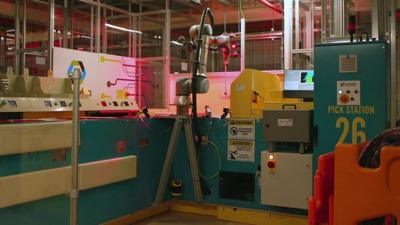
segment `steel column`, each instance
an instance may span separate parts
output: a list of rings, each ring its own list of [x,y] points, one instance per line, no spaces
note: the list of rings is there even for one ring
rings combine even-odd
[[[293,0],[284,0],[284,69],[291,69],[292,67],[292,57],[291,53],[292,51],[293,21]]]
[[[130,32],[128,34],[128,56],[131,57],[132,57],[132,40],[134,35]],[[133,29],[133,21],[132,16],[129,15],[128,19],[129,19],[128,23],[129,29]],[[129,8],[129,13],[131,13],[131,3],[128,4]]]
[[[321,41],[323,44],[326,40],[327,27],[326,22],[327,22],[326,9],[326,0],[321,0],[321,14],[322,12],[321,19]]]
[[[96,7],[96,53],[100,53],[101,49],[101,38],[101,13],[100,0],[97,0],[98,3]]]
[[[80,91],[80,83],[81,71],[76,68],[73,73],[69,75],[72,80],[73,84],[73,99],[72,104],[73,102],[72,121],[72,138],[71,161],[71,179],[70,202],[70,225],[77,225],[77,214],[79,190],[79,163],[78,156],[80,133],[80,115],[79,111]]]
[[[18,76],[19,75],[21,74],[20,67],[20,25],[20,0],[15,0],[15,13],[15,33],[14,37],[15,53],[15,72]]]
[[[108,47],[108,40],[107,27],[106,29],[105,24],[107,21],[107,9],[105,8],[103,8],[103,17],[100,17],[101,22],[101,26],[100,28],[102,32],[101,31],[102,37],[102,43],[101,50],[102,48],[102,53],[107,53]]]
[[[94,50],[94,6],[91,6],[90,9],[90,52],[93,52]]]
[[[397,97],[398,93],[398,89],[397,62],[398,64],[397,57],[397,22],[396,17],[397,5],[397,1],[395,0],[390,0],[390,32],[391,54],[391,85],[390,114],[390,124],[391,128],[397,127],[396,126],[398,107]]]
[[[335,38],[342,38],[346,36],[346,20],[347,22],[346,13],[346,0],[333,0],[331,6],[333,9],[333,20],[330,21],[333,26],[333,33]]]
[[[164,69],[164,76],[162,80],[161,81],[164,85],[164,98],[165,100],[162,105],[166,107],[167,106],[169,106],[169,95],[170,67],[170,61],[171,43],[170,45],[171,39],[171,14],[169,0],[165,0],[165,19],[163,35],[163,47]]]
[[[48,60],[49,70],[52,70],[53,68],[53,56],[54,38],[55,20],[55,0],[49,0],[49,22],[48,45]]]
[[[240,65],[240,69],[242,72],[245,68],[246,52],[245,52],[246,34],[246,23],[245,18],[241,18],[240,22],[241,26],[241,52]]]
[[[299,0],[295,0],[294,2],[295,6],[294,15],[295,13],[295,43],[294,47],[295,49],[299,49],[300,47],[300,4]]]

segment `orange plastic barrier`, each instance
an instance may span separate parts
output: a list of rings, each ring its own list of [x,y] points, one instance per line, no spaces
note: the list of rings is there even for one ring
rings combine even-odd
[[[334,170],[335,154],[336,153],[333,152],[320,156],[318,162],[318,168],[314,177],[314,194],[312,198],[310,198],[309,202],[308,217],[309,225],[332,224],[333,199],[334,179]]]
[[[362,147],[358,145],[337,145],[335,155],[334,186],[333,225],[357,225],[359,222],[374,218],[392,215],[400,219],[400,147],[386,147],[381,150],[381,161],[380,168],[376,169],[361,168],[358,163]]]

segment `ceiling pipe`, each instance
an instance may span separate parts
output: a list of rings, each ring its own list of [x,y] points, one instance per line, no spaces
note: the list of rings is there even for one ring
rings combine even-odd
[[[267,6],[274,11],[280,14],[283,14],[283,11],[279,8],[267,0],[257,0],[261,3]]]

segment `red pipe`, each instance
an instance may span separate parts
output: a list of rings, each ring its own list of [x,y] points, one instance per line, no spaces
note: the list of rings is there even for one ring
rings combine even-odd
[[[277,7],[267,0],[259,0],[259,2],[267,6],[272,9],[272,10],[281,14],[283,14],[283,11],[279,8]]]

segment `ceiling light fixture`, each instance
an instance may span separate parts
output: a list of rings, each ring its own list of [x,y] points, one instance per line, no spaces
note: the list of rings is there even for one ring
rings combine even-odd
[[[183,43],[179,43],[178,41],[171,41],[172,44],[180,46],[183,46]]]
[[[80,38],[91,39],[93,39],[89,36],[83,35],[80,35]]]
[[[105,26],[111,28],[123,31],[134,33],[142,34],[142,32],[140,31],[129,29],[122,27],[121,27],[114,25],[106,23],[105,22]]]

